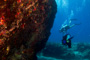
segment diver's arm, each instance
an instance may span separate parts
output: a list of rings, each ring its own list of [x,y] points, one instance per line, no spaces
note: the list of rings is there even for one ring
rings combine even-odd
[[[83,23],[78,23],[74,25],[79,25]]]
[[[74,37],[72,36],[72,37],[68,39],[70,40]]]
[[[76,25],[74,24],[69,27],[71,28]]]
[[[79,24],[74,24],[70,26],[70,28],[76,25],[80,25],[82,23],[77,23]]]

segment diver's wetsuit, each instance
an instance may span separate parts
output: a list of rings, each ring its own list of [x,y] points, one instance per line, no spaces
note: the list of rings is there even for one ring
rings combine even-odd
[[[70,25],[69,27],[68,25],[60,29],[60,32],[64,32],[63,33],[67,32],[68,29],[70,29]]]
[[[65,34],[67,35],[63,36],[62,43],[64,45],[68,45],[69,48],[71,48],[71,39],[74,37],[71,37],[71,34],[70,37],[67,41],[67,37],[69,34]]]

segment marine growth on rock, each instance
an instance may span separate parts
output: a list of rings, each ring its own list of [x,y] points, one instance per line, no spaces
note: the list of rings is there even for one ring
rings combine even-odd
[[[45,45],[47,41],[50,34],[50,30],[53,24],[53,23],[57,9],[57,7],[55,1],[56,0],[0,0],[0,60],[34,60],[38,59],[36,57],[36,53],[42,49]]]

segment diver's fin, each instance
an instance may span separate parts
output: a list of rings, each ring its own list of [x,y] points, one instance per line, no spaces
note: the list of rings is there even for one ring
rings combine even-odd
[[[81,23],[75,23],[75,25],[79,25],[83,23]]]
[[[72,21],[76,21],[78,19],[69,19]]]

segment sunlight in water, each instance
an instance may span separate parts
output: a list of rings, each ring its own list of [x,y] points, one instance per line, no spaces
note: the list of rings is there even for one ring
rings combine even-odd
[[[57,4],[57,8],[59,8],[61,3],[60,4],[61,0],[55,0]]]
[[[68,8],[69,5],[68,0],[55,0],[57,4],[57,8],[58,12],[63,11],[66,13],[64,14],[68,14],[68,10],[69,6]]]
[[[56,2],[59,8],[60,7],[66,7],[67,9],[68,5],[68,0],[56,0]]]
[[[62,6],[65,7],[68,5],[67,2],[67,0],[62,0]]]

